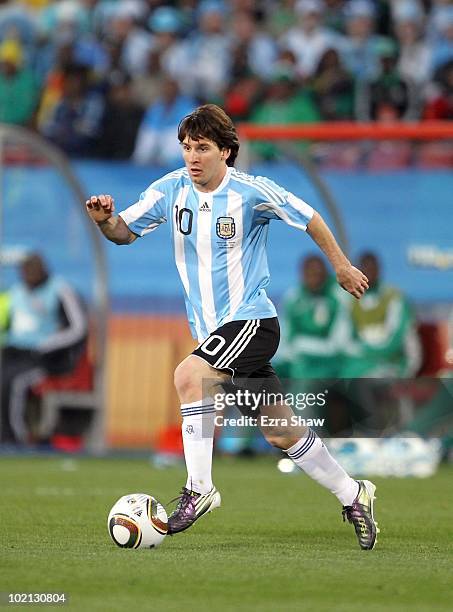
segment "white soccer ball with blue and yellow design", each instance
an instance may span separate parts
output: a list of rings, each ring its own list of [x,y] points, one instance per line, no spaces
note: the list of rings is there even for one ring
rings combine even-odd
[[[161,544],[168,530],[168,520],[166,511],[160,502],[150,495],[142,493],[124,495],[113,506],[108,516],[108,530],[111,537],[117,546],[124,548],[155,548]]]

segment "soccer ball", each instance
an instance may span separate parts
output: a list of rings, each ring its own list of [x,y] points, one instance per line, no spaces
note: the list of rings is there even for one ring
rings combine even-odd
[[[108,530],[112,540],[121,548],[155,548],[161,544],[168,530],[168,521],[167,514],[163,506],[152,496],[142,493],[124,495],[113,506],[108,516]]]

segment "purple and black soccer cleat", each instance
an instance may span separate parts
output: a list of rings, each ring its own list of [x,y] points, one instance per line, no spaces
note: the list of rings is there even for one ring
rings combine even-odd
[[[178,501],[176,508],[169,517],[168,522],[168,534],[172,535],[188,529],[195,521],[205,514],[210,512],[221,505],[221,497],[219,492],[214,486],[208,494],[203,494],[188,490],[187,488],[183,487],[181,494],[177,499]]]
[[[359,491],[351,506],[344,506],[342,511],[343,521],[347,520],[354,525],[355,530],[360,546],[363,550],[369,550],[373,549],[377,541],[377,533],[379,533],[379,529],[374,518],[373,509],[374,495],[376,488],[374,484],[366,480],[358,480]]]

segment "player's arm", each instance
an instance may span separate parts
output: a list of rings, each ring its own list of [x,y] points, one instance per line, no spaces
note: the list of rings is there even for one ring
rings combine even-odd
[[[114,199],[109,195],[91,196],[86,202],[86,208],[89,216],[96,224],[105,237],[109,240],[119,245],[126,244],[131,244],[138,237],[128,227],[122,218],[114,215]]]
[[[347,291],[359,300],[368,288],[368,280],[365,275],[351,264],[339,246],[330,230],[318,212],[314,211],[312,207],[298,197],[282,188],[272,181],[264,177],[255,177],[255,186],[261,195],[257,197],[259,203],[253,208],[266,218],[279,218],[292,226],[306,231],[318,245],[330,261],[335,270],[338,283]],[[261,199],[264,194],[265,199]]]
[[[368,288],[368,279],[363,273],[352,265],[341,249],[329,228],[319,213],[315,211],[307,226],[307,232],[320,248],[332,264],[336,274],[337,280],[341,287],[359,300]]]

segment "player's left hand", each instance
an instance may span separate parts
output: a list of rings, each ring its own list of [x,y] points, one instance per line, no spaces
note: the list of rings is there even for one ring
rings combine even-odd
[[[368,282],[368,278],[358,269],[350,264],[337,270],[337,280],[340,286],[356,298],[360,299],[369,287]]]

